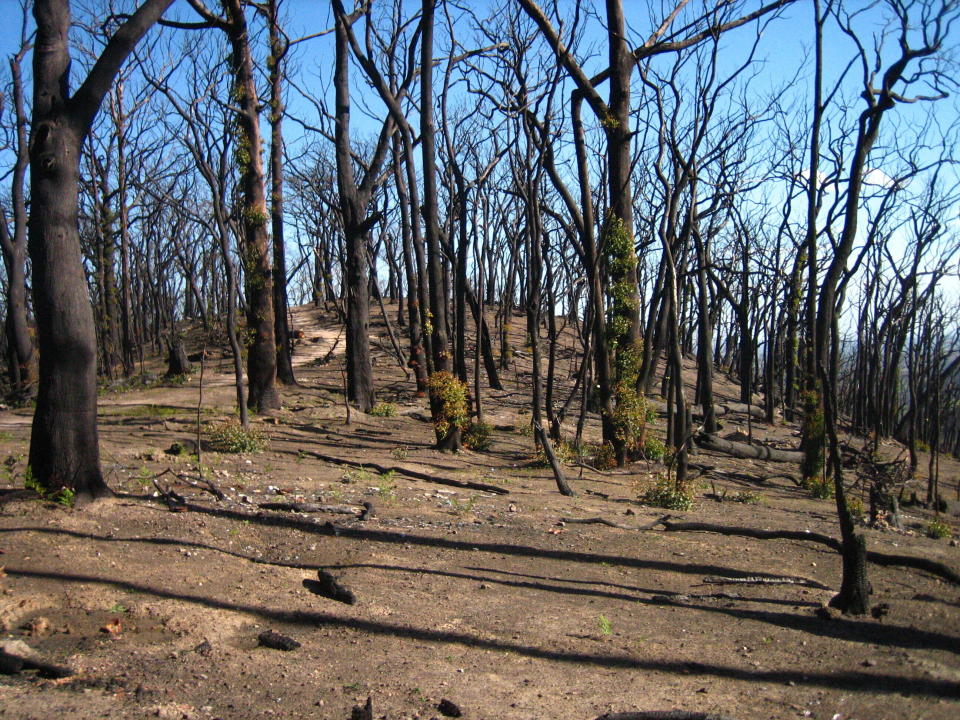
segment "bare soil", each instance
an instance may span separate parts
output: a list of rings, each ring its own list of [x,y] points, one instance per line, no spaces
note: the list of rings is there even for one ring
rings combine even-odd
[[[614,527],[570,521],[597,517],[634,528],[668,513],[637,500],[664,466],[642,462],[612,473],[567,467],[577,498],[561,497],[549,470],[534,464],[524,357],[504,375],[506,390],[484,392],[486,418],[497,427],[490,450],[452,455],[435,452],[426,406],[393,358],[383,325],[375,325],[378,396],[397,405],[397,417],[347,416],[342,401],[342,339],[329,364],[317,365],[338,337],[333,319],[311,308],[299,308],[294,323],[305,334],[295,356],[300,387],[283,389],[284,409],[253,424],[270,439],[266,452],[239,455],[203,450],[205,473],[229,498],[224,502],[167,474],[157,479],[187,501],[172,508],[156,493],[152,478],[166,469],[196,479],[196,459],[165,454],[172,443],[195,437],[200,374],[183,384],[103,394],[100,410],[103,466],[118,497],[80,510],[38,500],[22,492],[31,409],[0,411],[0,458],[6,457],[0,509],[0,629],[4,638],[23,640],[49,661],[71,666],[77,675],[56,681],[30,672],[0,677],[0,718],[346,718],[370,696],[376,718],[440,718],[439,701],[449,699],[469,718],[549,718],[586,720],[608,712],[681,710],[722,713],[733,718],[948,719],[960,718],[960,587],[915,570],[870,566],[878,617],[840,618],[821,609],[840,585],[840,557],[818,543]],[[760,461],[737,460],[703,452],[693,459],[715,471],[700,478],[695,508],[672,516],[717,524],[838,534],[832,500],[817,500],[781,474],[797,468]],[[932,511],[905,508],[906,532],[865,528],[870,550],[931,558],[960,569],[957,543],[925,537]],[[213,426],[232,415],[231,360],[218,349],[205,367],[201,424],[205,442]],[[501,487],[500,495],[322,462],[311,453]],[[726,416],[723,435],[738,431],[785,447],[797,444],[796,427]],[[302,502],[356,508],[371,501],[375,517],[263,510],[262,502]],[[357,596],[351,606],[310,591],[324,568]],[[956,525],[958,463],[942,460],[941,490],[951,503],[946,519]],[[301,643],[291,652],[262,647],[257,637],[269,629]],[[708,578],[803,577],[808,583],[716,583]],[[565,389],[574,358],[567,354],[558,371]],[[735,400],[735,386],[721,380],[720,395]]]

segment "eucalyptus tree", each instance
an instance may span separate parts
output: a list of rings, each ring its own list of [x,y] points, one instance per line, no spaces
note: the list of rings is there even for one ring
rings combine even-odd
[[[260,103],[255,74],[255,64],[246,12],[246,3],[242,0],[221,0],[222,16],[205,7],[202,0],[187,0],[202,21],[198,23],[167,22],[169,26],[190,29],[217,29],[223,32],[230,46],[228,62],[231,73],[231,107],[234,112],[234,128],[236,135],[235,158],[240,198],[241,254],[246,292],[248,407],[261,414],[280,407],[280,395],[277,385],[277,353],[274,310],[272,256],[268,226],[270,219],[267,206],[266,176],[264,170],[260,121]]]
[[[641,351],[639,340],[641,334],[633,214],[632,147],[634,133],[631,129],[631,85],[634,68],[640,63],[659,55],[682,52],[731,29],[742,26],[789,4],[791,0],[772,2],[739,17],[735,15],[741,4],[726,4],[684,23],[679,30],[671,30],[687,3],[682,1],[667,13],[642,44],[632,50],[629,46],[622,0],[607,0],[605,17],[608,67],[591,77],[578,60],[548,14],[533,0],[518,0],[521,7],[536,24],[576,88],[573,111],[574,135],[579,137],[582,130],[579,107],[585,100],[603,130],[606,145],[607,199],[609,207],[603,220],[600,242],[613,257],[607,258],[607,286],[599,269],[600,253],[590,253],[592,262],[586,269],[588,276],[595,277],[593,296],[600,298],[609,288],[618,301],[611,317],[611,325],[601,333],[598,328],[594,338],[598,353],[607,343],[607,359],[599,365],[598,379],[603,402],[604,440],[613,444],[619,465],[626,461],[625,442],[610,418],[619,406],[633,404]],[[598,87],[609,80],[610,88],[606,101],[599,93]],[[579,175],[583,194],[586,174],[584,157]],[[555,2],[551,12],[556,18],[562,15]],[[575,17],[580,14],[580,2],[574,2]],[[595,311],[595,324],[600,314]]]
[[[97,426],[96,343],[93,318],[80,259],[77,210],[81,149],[112,82],[137,43],[159,19],[173,0],[144,0],[130,16],[121,22],[77,90],[70,94],[70,3],[66,0],[35,0],[33,8],[37,31],[33,57],[33,97],[30,142],[30,190],[31,206],[28,243],[33,271],[33,294],[40,359],[38,394],[32,429],[29,461],[34,477],[52,492],[66,487],[75,493],[78,500],[89,500],[109,494],[100,466]]]

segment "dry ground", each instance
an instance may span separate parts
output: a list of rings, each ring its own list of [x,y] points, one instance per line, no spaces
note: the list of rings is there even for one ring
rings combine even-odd
[[[426,411],[379,337],[378,386],[382,398],[398,404],[397,418],[354,415],[345,425],[339,358],[317,367],[337,335],[331,320],[303,307],[295,317],[305,336],[297,361],[302,387],[284,390],[284,409],[273,419],[255,422],[269,438],[269,450],[248,456],[204,452],[207,474],[229,495],[226,503],[180,483],[174,487],[190,502],[187,511],[173,513],[155,493],[150,477],[166,469],[193,474],[194,461],[164,454],[168,446],[193,435],[199,382],[195,374],[187,384],[105,395],[100,406],[103,462],[118,498],[77,511],[7,491],[0,506],[0,627],[5,638],[22,639],[52,661],[71,665],[79,674],[63,681],[0,675],[0,718],[350,718],[352,707],[372,697],[375,718],[433,718],[444,697],[459,705],[465,718],[549,718],[587,720],[608,711],[681,710],[724,713],[735,718],[944,718],[960,718],[960,588],[913,570],[871,567],[874,603],[889,606],[881,619],[821,618],[816,612],[839,585],[840,557],[819,544],[571,523],[569,519],[603,517],[623,525],[642,525],[663,513],[636,500],[661,465],[640,463],[623,472],[568,471],[578,497],[560,497],[548,470],[531,466],[525,375],[506,372],[506,391],[486,393],[488,417],[498,428],[490,452],[447,455],[431,450],[432,426],[418,418]],[[684,519],[761,528],[807,530],[837,535],[831,501],[812,499],[785,477],[758,482],[713,477]],[[870,549],[934,558],[959,568],[960,548],[922,535],[930,513],[907,509],[908,533],[866,529]],[[0,456],[10,458],[3,488],[22,487],[31,412],[0,411]],[[203,431],[231,412],[230,362],[217,356],[205,368]],[[315,453],[502,487],[499,495],[334,465],[311,456]],[[377,516],[363,521],[345,515],[258,510],[265,501],[302,501],[354,506],[373,501]],[[312,593],[303,584],[326,567],[357,595],[356,605],[342,605]],[[698,462],[763,478],[792,468],[702,454]],[[705,578],[786,575],[807,578],[812,584],[710,584]],[[289,653],[258,646],[258,634],[270,628],[302,643]],[[794,427],[752,424],[754,437],[796,443]],[[943,461],[946,494],[953,499],[959,466]],[[747,426],[727,419],[724,434]],[[703,497],[713,491],[727,496],[723,503]]]

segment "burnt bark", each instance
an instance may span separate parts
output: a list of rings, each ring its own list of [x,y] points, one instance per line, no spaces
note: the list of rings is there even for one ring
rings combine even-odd
[[[247,351],[248,407],[258,413],[263,413],[280,407],[280,395],[277,386],[277,355],[273,301],[273,277],[266,197],[266,186],[263,164],[259,116],[259,104],[254,73],[254,66],[245,14],[241,0],[223,0],[226,20],[223,26],[231,47],[230,61],[234,84],[233,100],[236,107],[237,159],[240,175],[238,184],[242,200],[242,237],[241,256],[244,261],[247,323],[249,334]]]
[[[33,7],[37,30],[33,62],[34,91],[30,149],[31,214],[29,224],[28,243],[33,270],[33,288],[40,358],[38,396],[32,429],[29,461],[33,475],[47,490],[71,489],[79,502],[110,495],[100,468],[97,426],[96,341],[94,321],[81,262],[78,227],[79,160],[82,146],[104,97],[122,65],[140,39],[160,17],[173,0],[146,0],[115,32],[78,90],[69,96],[69,47],[70,9],[67,0],[36,0]]]

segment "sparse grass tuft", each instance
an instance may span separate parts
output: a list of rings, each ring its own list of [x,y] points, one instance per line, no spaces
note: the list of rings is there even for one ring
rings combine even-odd
[[[473,420],[463,431],[462,436],[462,443],[468,448],[475,451],[484,451],[489,449],[491,445],[491,435],[494,427],[489,423],[477,420]]]
[[[759,505],[762,501],[762,497],[760,494],[749,491],[738,491],[731,499],[732,501],[751,505]]]
[[[943,539],[952,537],[953,533],[952,527],[947,523],[939,519],[935,519],[927,525],[926,532],[927,536],[934,539]]]
[[[655,485],[647,489],[640,498],[641,502],[651,506],[674,510],[690,510],[693,506],[694,493],[692,489],[678,487],[666,477],[661,475],[657,479]]]
[[[369,413],[371,416],[378,417],[391,418],[397,416],[397,407],[394,403],[380,402],[373,406]]]
[[[212,449],[219,452],[232,453],[260,453],[266,448],[267,441],[262,432],[253,428],[244,428],[239,422],[234,420],[215,425],[211,430],[209,436]]]
[[[804,486],[812,497],[818,499],[831,499],[834,495],[834,487],[832,481],[819,475],[806,480]]]
[[[597,621],[598,626],[601,632],[605,636],[610,636],[612,633],[612,624],[610,620],[604,615],[600,614]]]

